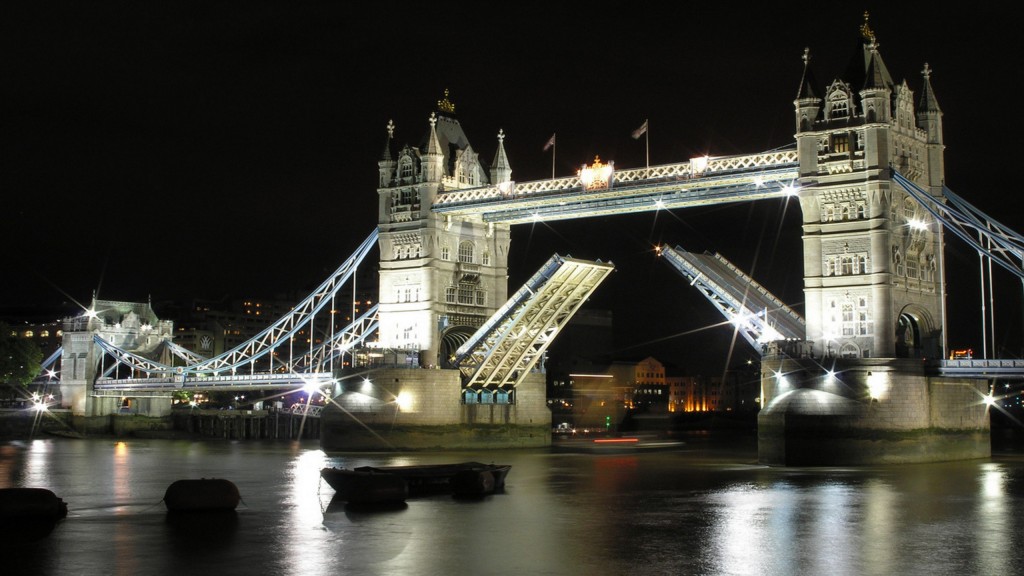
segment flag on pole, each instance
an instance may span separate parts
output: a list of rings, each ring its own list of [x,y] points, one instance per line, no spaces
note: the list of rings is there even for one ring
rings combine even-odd
[[[556,134],[553,134],[543,147],[543,151],[545,151],[545,152],[555,145],[556,141]]]
[[[637,139],[648,131],[648,120],[645,120],[643,124],[638,128],[632,132],[632,138]]]

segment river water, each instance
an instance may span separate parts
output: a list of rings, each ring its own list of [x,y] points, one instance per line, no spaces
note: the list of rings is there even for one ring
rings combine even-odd
[[[1024,455],[1007,451],[982,460],[937,464],[840,468],[782,468],[757,465],[756,442],[749,437],[722,444],[694,436],[676,450],[643,453],[563,453],[549,449],[448,453],[323,453],[316,442],[62,438],[10,441],[0,444],[0,487],[48,487],[68,504],[68,515],[47,535],[35,541],[3,544],[2,574],[134,575],[455,575],[833,575],[1007,575],[1024,573]],[[444,495],[430,496],[388,509],[354,510],[332,500],[333,490],[318,477],[320,468],[451,462],[464,460],[512,464],[505,491],[473,502]],[[161,498],[172,481],[188,478],[226,478],[237,484],[243,501],[233,514],[168,515]]]

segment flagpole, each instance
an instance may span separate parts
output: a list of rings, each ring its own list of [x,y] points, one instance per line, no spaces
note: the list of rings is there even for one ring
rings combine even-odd
[[[645,125],[648,127],[645,131],[645,146],[646,150],[645,153],[646,167],[647,177],[649,177],[649,120],[645,120]]]
[[[557,142],[555,142],[552,146],[552,175],[551,179],[553,180],[555,177],[555,157],[557,149]]]

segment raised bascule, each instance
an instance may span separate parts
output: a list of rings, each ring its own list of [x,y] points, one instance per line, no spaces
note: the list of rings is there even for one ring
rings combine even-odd
[[[336,273],[287,316],[249,342],[216,358],[200,358],[170,344],[170,331],[146,309],[147,342],[111,335],[116,318],[104,323],[85,322],[65,335],[61,389],[78,416],[100,418],[118,405],[104,398],[147,398],[155,417],[172,390],[248,389],[294,383],[328,390],[333,401],[320,418],[324,450],[520,447],[547,446],[551,441],[551,413],[547,410],[541,360],[548,346],[615,266],[556,254],[510,298],[507,284],[511,226],[523,223],[790,197],[798,198],[803,218],[804,310],[798,313],[718,254],[692,254],[679,246],[661,246],[660,254],[734,324],[738,333],[762,355],[762,407],[758,419],[759,461],[773,465],[900,463],[989,457],[988,400],[993,379],[1024,377],[1020,360],[946,360],[944,231],[950,231],[1020,277],[1024,238],[977,211],[944,185],[942,115],[925,64],[918,92],[891,77],[865,18],[855,65],[825,85],[816,82],[807,52],[794,108],[795,145],[751,155],[697,158],[674,164],[621,170],[598,159],[574,176],[515,183],[500,133],[489,165],[469,142],[446,94],[430,117],[425,146],[397,145],[392,122],[378,166],[378,222],[372,235]],[[373,245],[379,248],[379,304],[346,327],[315,328],[317,319],[334,309],[338,290]],[[396,362],[357,378],[343,368],[342,357],[357,358],[357,350],[389,354]],[[320,343],[299,336],[324,333]]]

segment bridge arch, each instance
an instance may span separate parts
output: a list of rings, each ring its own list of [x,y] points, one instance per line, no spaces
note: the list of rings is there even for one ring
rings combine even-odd
[[[934,357],[936,353],[937,335],[936,325],[930,313],[925,307],[913,304],[908,304],[901,309],[897,317],[895,328],[895,356],[899,358],[912,357]]]
[[[477,329],[473,327],[464,325],[456,325],[449,327],[442,332],[439,352],[438,365],[445,367],[450,367],[456,356],[456,352],[461,346],[467,342]]]

